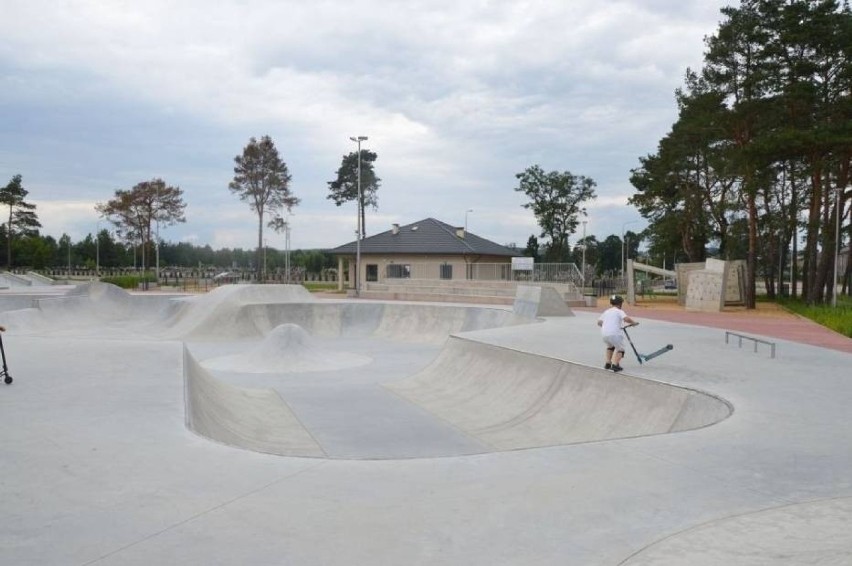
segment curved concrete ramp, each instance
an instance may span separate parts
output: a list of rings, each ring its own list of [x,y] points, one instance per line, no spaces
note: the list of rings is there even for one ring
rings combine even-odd
[[[269,454],[314,457],[325,456],[324,452],[276,392],[269,389],[254,389],[242,388],[221,382],[213,377],[184,349],[184,367],[186,418],[187,427],[201,436],[229,445]]]
[[[200,364],[204,367],[213,370],[249,373],[293,373],[304,372],[337,371],[368,364],[372,361],[371,357],[320,346],[303,328],[295,324],[290,323],[277,326],[261,342],[244,353],[216,357],[205,360]]]
[[[299,303],[232,303],[218,304],[212,309],[184,307],[182,314],[174,318],[166,334],[175,338],[205,341],[264,337],[280,325],[297,324],[312,335],[328,337],[376,337],[405,342],[441,344],[452,333],[532,322],[504,309],[397,303],[325,302]]]
[[[533,355],[452,336],[446,346],[432,364],[410,379],[384,386],[498,451],[631,437],[688,430],[714,424],[732,413],[729,405],[715,397],[691,390],[587,367],[556,359]]]
[[[642,550],[619,564],[619,566],[713,566],[724,564],[743,566],[849,565],[852,560],[852,498],[822,500],[776,507],[757,512],[723,518],[668,537]]]

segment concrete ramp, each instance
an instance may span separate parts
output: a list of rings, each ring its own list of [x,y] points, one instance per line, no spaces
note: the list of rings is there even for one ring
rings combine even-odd
[[[513,310],[517,315],[532,318],[542,316],[574,316],[572,309],[568,306],[562,296],[553,287],[543,286],[519,285],[516,290],[516,294],[513,306]]]
[[[316,339],[296,324],[284,324],[275,328],[259,343],[244,353],[215,357],[203,361],[202,366],[211,370],[251,373],[292,373],[330,371],[338,371],[371,363],[372,357],[321,346]]]
[[[264,453],[293,456],[322,457],[324,452],[277,393],[270,389],[252,389],[239,387],[219,381],[210,374],[184,348],[184,370],[186,413],[186,424],[189,429],[204,437],[228,445]]]
[[[384,386],[496,450],[507,450],[652,435],[698,428],[718,422],[731,414],[730,406],[719,399],[697,391],[609,372],[556,359],[538,356],[452,336],[444,349],[432,364],[410,379]]]
[[[421,304],[323,301],[302,303],[221,303],[208,309],[195,303],[188,303],[172,316],[164,335],[177,339],[209,341],[264,337],[280,325],[296,324],[312,335],[328,337],[377,337],[404,342],[442,344],[451,333],[532,322],[505,310],[489,308],[444,306]]]

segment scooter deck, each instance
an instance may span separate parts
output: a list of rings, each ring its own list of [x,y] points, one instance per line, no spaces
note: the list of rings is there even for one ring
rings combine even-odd
[[[656,351],[646,355],[641,355],[643,361],[647,361],[657,357],[668,352],[673,349],[673,344],[669,344]]]

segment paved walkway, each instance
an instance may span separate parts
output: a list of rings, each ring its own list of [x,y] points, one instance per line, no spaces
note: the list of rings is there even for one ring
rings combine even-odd
[[[747,334],[776,338],[852,353],[852,339],[831,330],[806,318],[787,311],[773,304],[758,304],[758,310],[730,307],[722,312],[706,312],[690,311],[669,302],[648,300],[634,305],[625,305],[625,311],[637,320],[645,318],[722,329]],[[597,308],[574,308],[578,311],[595,312],[601,311],[608,307],[606,300],[599,300]]]

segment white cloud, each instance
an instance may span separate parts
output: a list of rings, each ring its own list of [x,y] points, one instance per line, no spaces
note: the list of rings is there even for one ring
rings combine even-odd
[[[379,154],[378,173],[383,180],[376,224],[434,216],[450,223],[472,207],[485,238],[525,240],[537,227],[513,191],[515,174],[534,163],[591,177],[598,181],[600,198],[589,206],[590,214],[613,213],[615,220],[594,221],[602,228],[635,211],[625,205],[629,169],[654,147],[676,116],[673,95],[686,67],[700,65],[704,35],[714,31],[723,0],[639,0],[555,2],[548,0],[353,2],[194,1],[102,2],[95,0],[33,0],[4,6],[5,37],[0,44],[0,99],[11,114],[0,118],[16,125],[0,137],[0,174],[23,172],[33,195],[49,195],[38,212],[49,234],[81,229],[89,220],[73,199],[107,200],[115,190],[158,175],[186,190],[188,224],[168,229],[169,236],[219,246],[252,247],[256,228],[247,206],[226,191],[233,159],[250,137],[271,134],[292,172],[294,192],[300,197],[298,246],[332,246],[351,240],[350,213],[325,200],[326,188],[344,153],[354,150],[350,135],[369,135],[367,146]],[[39,120],[49,110],[51,121]]]

